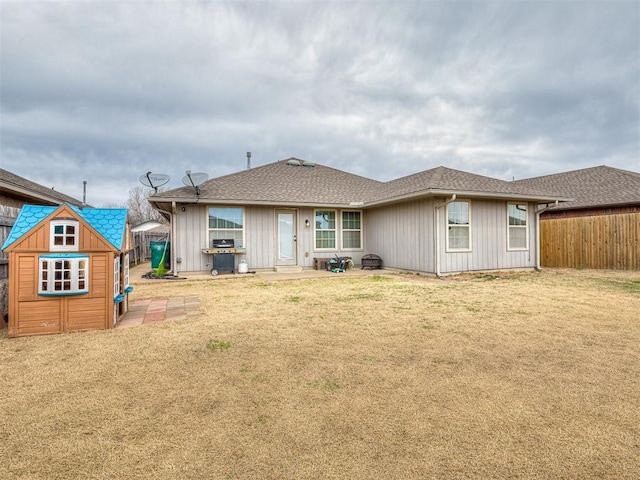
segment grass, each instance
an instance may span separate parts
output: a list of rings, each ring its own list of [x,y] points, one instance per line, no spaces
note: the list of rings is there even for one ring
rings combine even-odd
[[[199,296],[202,310],[200,317],[112,331],[11,339],[0,333],[0,478],[33,479],[300,479],[536,478],[631,479],[640,471],[640,309],[639,272],[549,271],[538,273],[457,276],[442,280],[416,275],[381,275],[321,280],[266,282],[253,276],[214,280],[137,284],[131,300],[165,296]]]

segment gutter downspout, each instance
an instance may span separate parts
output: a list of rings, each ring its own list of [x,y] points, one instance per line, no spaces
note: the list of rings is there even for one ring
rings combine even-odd
[[[456,200],[456,194],[453,194],[451,198],[440,205],[436,205],[436,231],[435,254],[436,276],[440,278],[442,277],[441,272],[441,257],[440,252],[441,248],[440,243],[440,209],[443,207]]]
[[[176,218],[176,202],[172,200],[171,223],[171,238],[173,244],[171,250],[171,270],[175,276],[177,272],[176,254],[178,246],[176,240],[176,236],[177,228],[175,220]]]
[[[556,199],[554,203],[536,211],[536,264],[535,269],[540,272],[542,269],[540,261],[541,246],[540,243],[540,218],[541,214],[550,209],[558,205],[559,201]]]

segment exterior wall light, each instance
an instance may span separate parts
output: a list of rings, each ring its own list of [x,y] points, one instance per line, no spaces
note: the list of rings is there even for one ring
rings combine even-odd
[[[311,220],[307,219],[305,221],[305,226],[308,227],[310,226],[310,221]]]

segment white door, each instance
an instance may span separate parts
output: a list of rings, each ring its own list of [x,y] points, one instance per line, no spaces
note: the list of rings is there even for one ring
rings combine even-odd
[[[277,248],[276,259],[276,265],[282,266],[297,265],[297,248],[296,244],[297,240],[296,230],[296,212],[293,210],[276,210],[277,235],[276,244]]]

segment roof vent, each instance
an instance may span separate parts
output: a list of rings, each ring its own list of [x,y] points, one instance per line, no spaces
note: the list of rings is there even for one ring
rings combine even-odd
[[[315,163],[307,161],[303,161],[305,162],[302,162],[302,165],[306,167],[315,167]]]
[[[301,164],[300,160],[295,159],[292,159],[288,160],[287,164],[291,166],[301,166]]]

